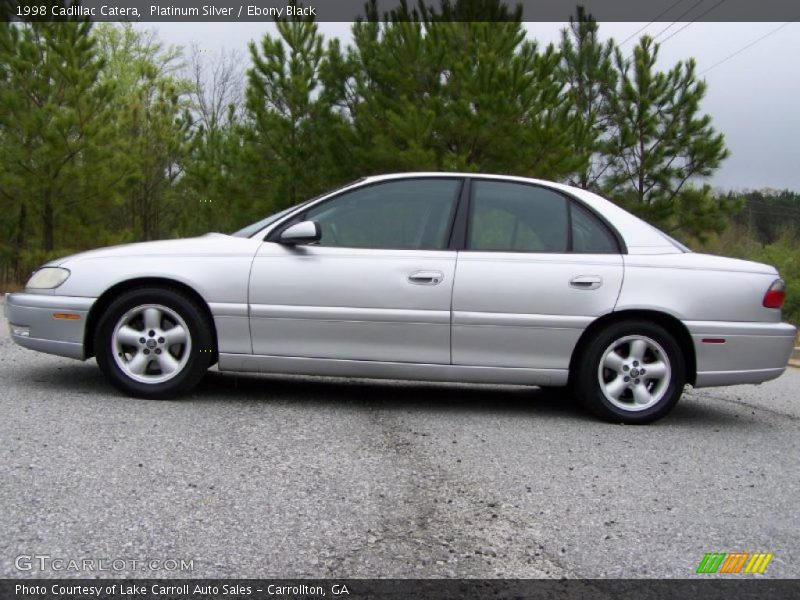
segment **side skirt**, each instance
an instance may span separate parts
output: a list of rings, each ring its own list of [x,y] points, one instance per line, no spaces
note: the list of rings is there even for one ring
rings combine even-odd
[[[569,370],[563,369],[503,368],[497,367],[426,364],[331,359],[234,354],[220,353],[218,367],[220,371],[310,375],[323,376],[453,382],[507,384],[551,386],[563,386],[567,384]]]

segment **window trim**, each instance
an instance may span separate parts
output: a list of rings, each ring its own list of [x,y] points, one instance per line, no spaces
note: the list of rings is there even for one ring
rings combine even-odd
[[[439,252],[452,250],[452,244],[455,224],[462,201],[466,178],[459,175],[451,176],[419,176],[377,180],[360,186],[352,187],[336,192],[332,195],[310,205],[290,216],[284,221],[274,226],[263,240],[269,242],[280,243],[280,236],[284,230],[293,225],[304,220],[309,212],[339,198],[348,193],[363,190],[378,185],[414,181],[445,180],[455,180],[459,184],[455,193],[454,206],[449,217],[449,224],[444,237],[446,242],[442,248],[435,249],[429,248],[368,247],[348,246],[318,246],[322,248],[340,248],[358,250],[387,250]]]
[[[472,178],[464,176],[462,184],[461,193],[458,199],[458,203],[452,225],[451,233],[448,248],[452,250],[463,250],[466,245],[466,235],[468,227]]]
[[[454,249],[467,252],[503,253],[526,254],[565,254],[588,255],[595,254],[614,255],[614,252],[603,253],[581,252],[573,250],[572,227],[572,206],[574,202],[599,221],[600,225],[610,233],[616,244],[617,254],[628,254],[627,248],[621,235],[605,217],[593,208],[574,196],[559,189],[533,182],[519,181],[477,176],[479,177],[467,177],[464,186],[467,191],[466,198],[462,196],[461,200],[466,203],[465,213],[466,217],[456,223],[462,230],[453,234],[451,241],[455,241],[458,245]],[[472,185],[473,181],[482,181],[498,183],[503,183],[540,188],[565,198],[567,211],[567,251],[546,251],[534,252],[522,250],[476,250],[468,248],[469,232],[469,226],[472,214],[472,200],[474,196],[474,189]]]

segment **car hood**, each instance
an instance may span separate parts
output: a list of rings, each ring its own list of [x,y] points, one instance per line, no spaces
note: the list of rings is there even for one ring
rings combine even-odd
[[[223,256],[247,254],[252,255],[262,241],[248,238],[238,238],[218,233],[209,233],[198,237],[125,244],[91,250],[64,257],[50,262],[47,266],[60,266],[91,259],[167,256]]]

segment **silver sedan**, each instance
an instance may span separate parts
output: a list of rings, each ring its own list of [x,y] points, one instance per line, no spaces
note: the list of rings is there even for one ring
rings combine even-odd
[[[23,293],[9,294],[5,305],[14,341],[27,348],[83,360],[94,356],[111,383],[127,394],[148,398],[170,398],[193,389],[214,362],[221,371],[260,372],[568,387],[596,416],[617,422],[646,423],[662,417],[675,405],[687,383],[697,387],[763,382],[781,375],[794,346],[795,328],[780,321],[785,288],[773,266],[695,253],[653,227],[594,193],[550,182],[508,176],[442,173],[410,173],[367,178],[272,216],[231,235],[211,234],[196,238],[133,244],[85,252],[48,263],[33,274]]]

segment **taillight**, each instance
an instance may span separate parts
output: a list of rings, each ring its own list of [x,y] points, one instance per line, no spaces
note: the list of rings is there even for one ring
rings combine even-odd
[[[765,294],[763,301],[763,307],[770,308],[779,309],[784,305],[786,287],[784,281],[779,279],[772,283],[772,284]]]

